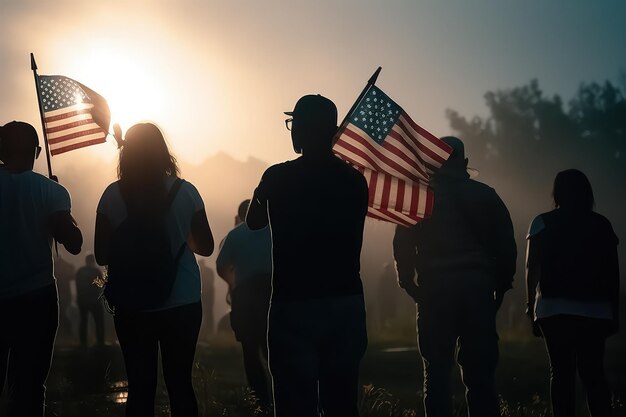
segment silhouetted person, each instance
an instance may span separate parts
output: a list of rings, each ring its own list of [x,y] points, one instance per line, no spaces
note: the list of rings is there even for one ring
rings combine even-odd
[[[104,346],[104,314],[103,307],[99,299],[102,290],[94,284],[94,280],[98,278],[102,278],[102,272],[96,264],[94,254],[88,254],[85,259],[85,265],[77,270],[76,277],[76,291],[77,303],[80,314],[80,322],[79,331],[80,343],[82,347],[87,347],[88,323],[90,313],[94,320],[97,345]]]
[[[59,311],[59,324],[57,332],[57,341],[67,339],[74,339],[74,329],[72,321],[70,318],[70,309],[72,305],[72,298],[70,284],[75,275],[75,269],[73,265],[59,256],[55,259],[54,268],[54,272],[57,284]]]
[[[200,271],[202,283],[202,297],[201,295],[202,302],[203,318],[199,336],[200,340],[207,341],[213,333],[214,325],[214,314],[213,314],[215,294],[215,290],[214,286],[215,282],[215,278],[213,270],[207,266],[205,262],[199,262]]]
[[[27,123],[13,121],[0,128],[0,158],[4,163],[0,171],[0,394],[6,378],[8,403],[8,416],[44,416],[45,382],[49,370],[58,323],[57,291],[53,271],[52,242],[54,238],[72,254],[79,254],[82,243],[82,235],[70,213],[71,203],[68,191],[62,186],[33,171],[33,165],[41,150],[36,130]]]
[[[209,256],[213,250],[213,240],[202,199],[196,188],[190,183],[177,178],[179,171],[175,158],[169,151],[164,138],[158,127],[150,123],[139,123],[128,129],[119,158],[118,181],[109,185],[102,195],[97,210],[95,237],[95,256],[99,265],[109,265],[109,280],[113,279],[113,265],[124,256],[112,245],[123,230],[126,218],[142,219],[157,224],[163,215],[165,228],[170,241],[170,253],[175,260],[175,278],[166,300],[154,308],[116,307],[114,319],[117,334],[123,354],[128,380],[128,398],[126,406],[126,417],[153,416],[157,377],[157,364],[159,349],[161,353],[163,373],[169,397],[172,417],[197,416],[198,410],[191,375],[197,340],[202,318],[200,271],[194,255]],[[150,261],[131,266],[146,270]],[[144,281],[151,282],[154,278],[147,276]],[[152,242],[143,242],[146,247]],[[143,248],[132,248],[139,252]]]
[[[515,270],[516,248],[512,224],[508,210],[493,189],[469,178],[463,143],[458,138],[445,137],[441,139],[453,148],[453,152],[431,181],[435,196],[432,216],[411,228],[397,227],[393,245],[399,284],[416,301],[418,309],[418,341],[424,369],[424,403],[427,417],[452,416],[451,370],[454,364],[455,348],[458,342],[458,363],[461,367],[469,415],[473,417],[486,417],[499,416],[494,376],[498,360],[498,337],[496,331],[496,314],[502,302],[504,293],[510,288]],[[417,285],[414,279],[417,272]]]
[[[256,230],[270,225],[272,237],[273,270],[271,303],[268,324],[269,365],[273,380],[275,416],[306,417],[318,415],[318,408],[328,417],[339,416],[346,417],[357,416],[358,376],[359,364],[367,345],[363,291],[360,276],[360,256],[364,223],[367,210],[368,192],[366,180],[360,173],[332,154],[332,139],[337,130],[337,109],[333,102],[319,95],[307,95],[299,100],[286,123],[291,132],[294,151],[303,154],[300,158],[272,166],[266,170],[255,193],[246,218],[249,228]]]
[[[268,386],[268,376],[264,363],[267,359],[267,316],[270,302],[272,265],[271,250],[271,237],[269,226],[258,230],[250,230],[246,224],[239,221],[235,228],[228,233],[221,247],[216,263],[218,274],[226,279],[231,273],[234,278],[234,284],[230,290],[231,302],[230,322],[236,338],[241,343],[246,375],[249,385],[262,404],[270,405],[270,390]],[[244,219],[251,200],[244,200],[238,208],[238,219]]]
[[[604,370],[605,339],[618,330],[619,270],[617,250],[618,240],[609,221],[603,216],[593,211],[594,199],[592,188],[586,176],[578,170],[570,169],[558,173],[554,181],[553,194],[555,210],[538,215],[532,222],[528,234],[527,274],[528,314],[534,325],[535,334],[539,329],[544,337],[550,361],[552,410],[555,417],[573,417],[575,413],[575,381],[577,370],[587,392],[587,403],[592,417],[611,416],[611,396]]]
[[[398,295],[401,295],[401,291],[394,282],[396,278],[396,272],[392,262],[385,262],[377,282],[376,301],[380,328],[383,329],[390,327],[392,321],[396,318],[400,303]]]

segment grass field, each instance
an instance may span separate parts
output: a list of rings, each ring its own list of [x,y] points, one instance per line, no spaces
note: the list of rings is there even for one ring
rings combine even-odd
[[[83,350],[76,347],[60,344],[56,350],[48,382],[47,400],[47,416],[72,417],[76,416],[111,417],[123,416],[126,393],[126,384],[122,357],[117,345]],[[422,397],[422,374],[421,361],[414,342],[415,332],[411,325],[402,325],[370,336],[370,342],[361,370],[362,397],[360,406],[362,416],[379,417],[398,417],[423,416]],[[246,388],[239,346],[227,336],[198,346],[194,378],[201,416],[267,416],[269,411],[256,408]],[[503,416],[549,416],[548,375],[548,364],[542,340],[502,334],[500,346],[500,362],[497,374],[498,388],[501,398],[501,412]],[[607,350],[607,371],[611,385],[615,393],[615,416],[626,416],[626,409],[623,402],[626,398],[626,360],[624,344],[617,340],[610,340]],[[463,396],[464,390],[457,371],[453,377],[455,413],[459,416],[465,415]],[[169,416],[168,403],[165,388],[161,379],[158,387],[157,416]],[[584,393],[580,390],[577,401],[580,416],[585,416]],[[0,415],[3,415],[4,400],[0,400]]]

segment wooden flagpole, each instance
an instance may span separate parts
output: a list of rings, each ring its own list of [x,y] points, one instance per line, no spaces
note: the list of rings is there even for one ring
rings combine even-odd
[[[374,85],[383,67],[379,66],[370,78],[367,83],[367,84],[344,118],[341,124],[340,124],[332,142],[334,145],[342,133],[346,126],[349,122],[349,118],[370,88]]]
[[[47,134],[45,126],[45,119],[42,105],[41,94],[39,86],[39,77],[37,73],[37,65],[33,53],[30,53],[31,63],[31,70],[33,71],[36,89],[38,102],[43,134],[47,162],[48,172],[49,178],[54,180],[58,182],[58,180],[52,173],[51,162],[51,158],[48,141]]]

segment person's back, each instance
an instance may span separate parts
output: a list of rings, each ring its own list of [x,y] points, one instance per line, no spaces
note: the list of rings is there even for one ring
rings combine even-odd
[[[593,211],[594,199],[592,187],[585,174],[575,169],[569,169],[558,173],[554,181],[553,194],[555,210],[535,216],[530,226],[528,235],[526,280],[528,301],[527,314],[533,327],[533,333],[544,338],[550,361],[552,411],[555,416],[570,416],[575,414],[576,374],[580,376],[586,391],[588,408],[592,417],[611,415],[611,394],[604,370],[604,354],[606,338],[617,331],[619,326],[619,266],[617,246],[619,242],[608,219]]]
[[[617,244],[617,239],[610,223],[604,216],[592,211],[581,212],[559,208],[539,216],[544,229],[535,236],[535,243],[542,248],[541,271],[541,292],[544,297],[554,298],[559,297],[577,300],[609,301],[615,290],[613,281],[614,271],[614,264],[611,260]]]
[[[359,259],[362,241],[362,231],[367,202],[364,198],[366,185],[362,175],[332,154],[319,157],[303,156],[295,160],[275,166],[266,172],[264,180],[271,189],[281,191],[267,196],[270,202],[269,213],[272,231],[274,258],[282,260],[274,265],[274,301],[358,294],[363,292],[359,272]]]
[[[11,122],[0,128],[0,159],[5,163],[0,169],[0,276],[0,380],[0,394],[3,388],[7,368],[8,402],[7,410],[9,416],[27,415],[32,416],[43,415],[44,405],[45,382],[49,369],[58,323],[58,301],[53,268],[52,243],[53,237],[73,255],[81,251],[82,236],[70,213],[71,203],[69,194],[64,187],[32,171],[34,162],[41,152],[36,131],[31,125],[21,122]]]
[[[399,284],[418,304],[418,343],[424,366],[424,403],[427,416],[452,416],[450,376],[457,348],[456,360],[462,369],[469,414],[487,417],[499,415],[495,383],[495,374],[498,358],[498,339],[496,329],[496,313],[500,306],[504,293],[510,288],[515,270],[516,248],[512,224],[508,210],[493,189],[469,178],[463,144],[457,137],[441,138],[453,148],[453,153],[436,174],[431,184],[435,194],[432,216],[411,228],[397,227],[394,239],[394,255],[397,267]],[[417,272],[417,284],[413,280]]]

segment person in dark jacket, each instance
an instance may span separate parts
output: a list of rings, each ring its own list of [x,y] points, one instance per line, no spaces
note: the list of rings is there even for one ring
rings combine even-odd
[[[603,216],[593,211],[594,199],[592,188],[585,174],[575,169],[570,169],[558,173],[554,181],[553,194],[555,209],[539,215],[532,221],[528,236],[527,263],[527,276],[528,314],[536,335],[543,334],[550,360],[551,378],[551,400],[554,417],[575,416],[575,379],[578,372],[587,392],[587,404],[592,417],[602,417],[611,415],[611,396],[604,370],[604,350],[606,338],[618,330],[619,268],[617,250],[618,240],[609,221]]]
[[[498,340],[495,317],[505,292],[511,288],[517,254],[512,224],[508,210],[493,188],[469,178],[463,142],[456,137],[445,137],[441,139],[453,148],[453,152],[431,181],[435,196],[432,216],[411,228],[397,226],[393,244],[399,285],[417,302],[418,343],[424,366],[424,403],[427,416],[452,416],[451,374],[457,342],[459,346],[457,360],[462,369],[469,415],[483,417],[499,416],[494,376],[498,358]]]

